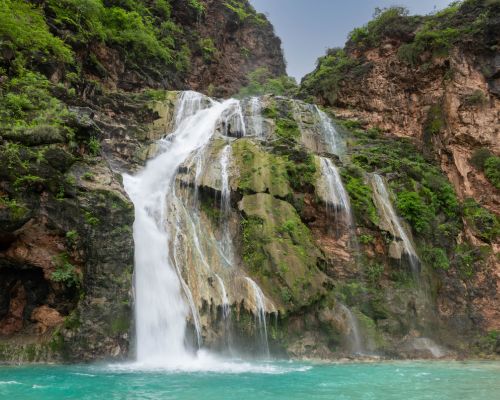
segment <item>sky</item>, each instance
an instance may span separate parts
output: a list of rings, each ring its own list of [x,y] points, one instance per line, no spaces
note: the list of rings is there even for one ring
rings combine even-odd
[[[257,11],[266,14],[275,27],[275,31],[282,40],[284,52],[288,65],[288,74],[294,77],[300,82],[301,77],[314,69],[317,58],[324,55],[326,49],[333,47],[343,47],[349,32],[355,28],[363,25],[370,20],[376,7],[388,7],[394,5],[401,5],[407,7],[411,14],[427,14],[445,7],[452,1],[448,0],[330,0],[249,0]]]

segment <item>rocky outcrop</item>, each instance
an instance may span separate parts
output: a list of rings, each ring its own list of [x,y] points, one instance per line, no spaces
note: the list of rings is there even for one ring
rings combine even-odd
[[[356,119],[366,126],[375,127],[398,136],[415,138],[424,153],[438,161],[462,199],[472,197],[496,213],[500,214],[500,199],[498,190],[471,161],[474,153],[481,149],[487,149],[496,155],[500,154],[499,137],[500,98],[498,93],[499,55],[497,50],[499,34],[498,30],[499,6],[494,2],[468,1],[461,7],[451,7],[433,17],[424,18],[401,16],[379,21],[386,27],[368,27],[368,35],[377,36],[377,30],[386,30],[373,42],[361,41],[353,35],[345,50],[346,69],[331,73],[330,79],[339,83],[335,86],[325,81],[324,89],[313,88],[310,84],[320,70],[312,73],[304,79],[302,91],[304,95],[313,94],[322,105],[331,106],[339,118]],[[415,48],[420,45],[419,33],[433,25],[439,27],[434,30],[436,37],[442,34],[439,28],[449,28],[458,32],[470,25],[477,26],[472,37],[464,33],[456,33],[459,37],[437,56],[430,45],[422,51]],[[406,50],[416,52],[421,51],[409,59],[405,54]]]

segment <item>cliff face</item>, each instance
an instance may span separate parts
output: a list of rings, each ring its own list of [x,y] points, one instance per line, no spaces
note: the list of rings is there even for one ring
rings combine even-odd
[[[161,123],[165,110],[157,100],[165,95],[150,88],[195,89],[223,96],[234,93],[246,82],[246,74],[257,67],[266,67],[272,75],[281,75],[286,70],[279,41],[268,21],[245,1],[151,1],[129,2],[92,0],[87,2],[14,0],[4,2],[0,11],[0,157],[2,168],[0,174],[0,359],[22,360],[121,358],[128,355],[131,326],[131,296],[133,265],[133,207],[122,188],[121,173],[143,164],[153,150],[148,146],[166,132],[167,126]]]
[[[77,23],[71,23],[72,19],[63,17],[68,10],[78,13],[82,10],[73,10],[70,3],[49,1],[41,3],[48,22],[57,34],[73,43],[77,62],[81,64],[84,80],[101,82],[105,89],[142,90],[146,88],[181,89],[191,89],[219,96],[228,96],[237,92],[246,82],[246,75],[258,67],[266,67],[272,76],[280,76],[286,74],[280,39],[274,34],[274,29],[265,16],[256,12],[247,1],[234,0],[230,1],[202,0],[189,1],[171,0],[162,6],[154,2],[141,2],[121,8],[120,2],[108,1],[100,13],[81,16]],[[124,34],[109,32],[91,32],[87,34],[80,32],[87,24],[87,30],[95,27],[95,20],[105,27],[117,23],[117,29],[126,28]],[[55,66],[50,70],[53,80],[64,79],[67,70]],[[125,14],[108,10],[125,10]]]
[[[359,31],[354,32],[342,55],[347,65],[337,70],[335,84],[321,79],[322,67],[329,61],[325,58],[317,70],[303,80],[302,95],[314,95],[321,104],[334,107],[338,117],[358,119],[369,127],[377,127],[398,136],[415,138],[426,155],[438,161],[462,199],[472,197],[497,214],[500,212],[500,201],[498,187],[486,178],[482,170],[473,165],[473,155],[482,149],[487,149],[494,154],[499,155],[499,122],[500,111],[499,76],[500,72],[498,47],[500,34],[499,30],[500,6],[497,2],[467,1],[459,7],[453,7],[431,17],[411,17],[400,15],[378,20],[384,27],[373,25],[367,28],[366,34],[376,38],[371,40],[359,38]],[[424,39],[434,34],[437,40]],[[319,88],[319,82],[325,83],[325,87]]]
[[[460,245],[467,244],[477,248],[489,249],[482,267],[476,266],[477,270],[466,279],[461,278],[451,269],[447,271],[437,292],[441,319],[452,322],[459,315],[469,315],[488,330],[497,330],[500,323],[498,291],[500,286],[498,257],[498,218],[500,207],[498,172],[499,168],[500,101],[498,88],[499,82],[499,38],[500,4],[495,1],[468,0],[428,17],[409,17],[402,8],[392,8],[381,13],[369,24],[352,32],[345,49],[330,50],[326,56],[319,59],[317,68],[302,81],[301,94],[329,107],[345,126],[358,131],[351,154],[357,164],[369,172],[390,171],[390,180],[399,186],[396,190],[400,211],[404,213],[404,190],[417,192],[425,205],[432,208],[419,186],[403,185],[395,183],[407,173],[408,160],[397,166],[391,166],[391,143],[398,137],[411,139],[425,158],[438,166],[447,176],[461,201],[462,212],[456,215],[463,220],[462,232],[450,234]],[[457,247],[453,251],[445,241],[433,239],[432,247],[448,248],[448,254],[455,258],[461,257]],[[484,234],[489,229],[477,222],[480,213],[495,227],[491,236]],[[419,235],[418,218],[407,217],[418,240]],[[367,129],[368,138],[363,138],[361,127]],[[378,142],[382,136],[386,142]]]

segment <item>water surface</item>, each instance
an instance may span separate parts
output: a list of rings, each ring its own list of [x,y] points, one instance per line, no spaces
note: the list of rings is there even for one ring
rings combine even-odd
[[[409,400],[424,399],[440,400],[487,399],[500,399],[500,362],[423,362],[392,362],[369,364],[358,363],[346,364],[310,364],[291,362],[250,363],[242,362],[221,362],[216,365],[203,365],[184,371],[170,371],[159,369],[142,369],[138,365],[41,366],[0,366],[0,399],[44,400],[49,399],[141,399],[162,400],[173,399],[212,400],[233,399],[244,400],[251,399],[266,400],[286,399],[291,400],[342,399],[405,399]]]

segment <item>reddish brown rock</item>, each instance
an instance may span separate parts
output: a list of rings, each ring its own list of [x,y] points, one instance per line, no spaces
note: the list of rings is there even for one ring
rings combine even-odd
[[[58,311],[45,305],[43,305],[34,309],[31,315],[31,319],[37,322],[37,331],[41,334],[45,333],[48,329],[59,325],[63,322],[63,318]]]

